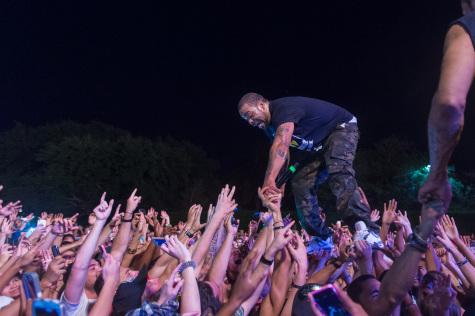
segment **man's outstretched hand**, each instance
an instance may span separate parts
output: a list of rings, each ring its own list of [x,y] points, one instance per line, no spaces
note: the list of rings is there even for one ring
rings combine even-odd
[[[446,212],[450,204],[452,197],[451,187],[447,177],[442,179],[434,179],[430,177],[423,185],[420,189],[418,195],[418,199],[421,204],[426,204],[432,201],[441,201],[443,205],[445,213]]]

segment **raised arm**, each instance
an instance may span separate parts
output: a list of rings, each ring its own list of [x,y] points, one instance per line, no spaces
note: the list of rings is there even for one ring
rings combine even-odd
[[[123,217],[120,226],[118,233],[113,242],[111,252],[110,254],[118,261],[121,262],[127,247],[130,235],[131,229],[131,222],[133,217],[133,213],[141,201],[141,197],[136,195],[138,189],[134,189],[127,201],[127,206]]]
[[[104,283],[96,302],[91,310],[88,315],[91,316],[96,316],[109,315],[112,311],[112,304],[114,296],[118,287],[120,283],[120,278],[119,274],[120,268],[120,261],[116,260],[113,256],[107,254],[105,261],[102,272]]]
[[[291,265],[292,261],[288,249],[285,248],[279,252],[279,253],[276,257],[275,265],[273,272],[272,272],[270,293],[265,297],[262,303],[261,308],[263,315],[278,315],[282,309],[285,302],[286,294],[290,283],[291,275]]]
[[[293,263],[295,271],[294,278],[292,282],[293,286],[288,289],[287,301],[286,301],[281,314],[283,316],[290,316],[294,299],[299,287],[304,285],[306,281],[308,266],[308,259],[305,245],[303,239],[298,235],[296,235],[293,243],[288,243],[287,248],[292,258]]]
[[[475,287],[475,267],[470,264],[467,258],[465,258],[463,254],[459,251],[454,243],[450,240],[445,231],[442,225],[438,224],[438,234],[437,239],[452,255],[464,276],[465,276],[471,287],[473,290]]]
[[[371,247],[367,241],[363,240],[356,240],[354,243],[355,246],[356,260],[355,260],[359,268],[360,274],[364,275],[368,274],[375,275],[373,266],[372,251]]]
[[[288,122],[280,125],[278,127],[275,134],[274,140],[269,152],[269,158],[267,168],[265,175],[264,183],[263,187],[268,187],[272,190],[276,192],[280,191],[276,186],[275,180],[281,169],[284,165],[289,155],[289,147],[291,142],[291,138],[294,130],[294,122]]]
[[[113,206],[114,200],[107,202],[105,199],[106,193],[104,193],[101,198],[100,203],[93,211],[96,216],[96,220],[84,243],[80,248],[77,254],[76,259],[73,265],[71,274],[67,282],[65,292],[65,297],[68,302],[72,304],[79,304],[86,280],[89,266],[92,257],[95,251],[97,242],[101,231],[105,224],[107,219],[111,212]]]
[[[435,224],[438,218],[438,213],[433,209],[427,206],[423,206],[422,210],[421,223],[417,235],[413,234],[414,238],[407,242],[405,250],[401,255],[394,263],[387,273],[381,285],[380,294],[375,302],[372,306],[371,314],[383,315],[388,314],[393,311],[396,306],[400,304],[413,284],[413,280],[416,275],[420,259],[425,252],[427,247],[427,239],[432,235]]]
[[[272,243],[262,257],[254,250],[249,253],[241,266],[240,272],[234,285],[229,301],[223,305],[217,315],[232,315],[239,307],[243,302],[249,298],[263,279],[268,276],[272,264],[276,253],[285,247],[292,237],[290,230],[294,222],[292,222],[282,229],[278,230]]]
[[[223,243],[218,251],[211,268],[208,274],[208,280],[218,286],[220,286],[223,284],[227,269],[230,256],[232,251],[233,241],[236,235],[238,230],[238,226],[232,226],[232,221],[233,217],[232,214],[227,216],[225,220],[226,236]]]
[[[449,238],[457,247],[460,252],[470,261],[471,265],[475,266],[475,256],[467,245],[463,241],[459,234],[454,218],[447,215],[444,215],[441,219],[441,224],[446,234]]]
[[[221,191],[219,195],[217,200],[215,212],[213,216],[207,226],[203,234],[198,241],[193,253],[192,258],[198,266],[204,258],[207,253],[212,240],[214,235],[218,229],[225,217],[234,210],[237,206],[233,198],[235,187],[232,187],[230,190],[228,184]]]
[[[166,238],[166,243],[162,245],[162,249],[170,255],[178,259],[181,265],[179,269],[184,281],[183,286],[182,297],[180,307],[180,314],[189,313],[196,313],[199,315],[201,312],[200,297],[196,278],[193,270],[196,265],[194,261],[191,260],[191,255],[188,249],[180,242],[176,236],[167,237]]]

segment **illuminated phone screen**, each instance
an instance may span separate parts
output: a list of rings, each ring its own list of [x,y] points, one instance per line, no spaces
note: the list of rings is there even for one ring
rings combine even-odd
[[[311,295],[318,308],[328,316],[351,316],[351,314],[345,309],[340,300],[335,290],[331,287],[326,287],[311,293]]]

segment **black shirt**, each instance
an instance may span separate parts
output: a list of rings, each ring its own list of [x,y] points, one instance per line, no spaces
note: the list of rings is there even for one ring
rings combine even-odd
[[[453,22],[450,26],[454,25],[458,25],[462,26],[469,35],[471,39],[472,43],[475,49],[475,12],[472,12],[464,16]]]
[[[291,147],[306,151],[318,151],[323,140],[340,124],[350,121],[354,117],[351,113],[336,105],[322,100],[304,97],[285,97],[270,101],[269,106],[271,117],[271,135],[282,123],[294,122],[294,130],[291,143]]]

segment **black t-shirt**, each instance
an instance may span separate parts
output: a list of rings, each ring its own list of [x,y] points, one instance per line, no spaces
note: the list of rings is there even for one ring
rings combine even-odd
[[[339,106],[322,100],[304,97],[285,97],[270,101],[269,109],[271,114],[270,132],[273,136],[275,130],[283,123],[294,122],[294,130],[291,143],[291,147],[306,151],[317,151],[321,149],[320,145],[325,138],[340,124],[350,121],[354,117],[351,113]]]
[[[469,35],[471,39],[473,45],[475,50],[475,12],[472,12],[464,16],[453,22],[450,26],[457,25],[458,25],[462,26]]]

